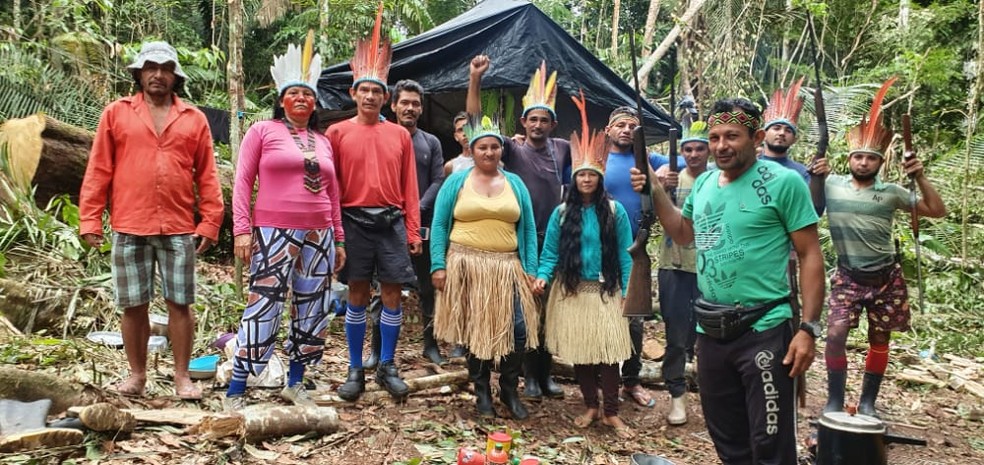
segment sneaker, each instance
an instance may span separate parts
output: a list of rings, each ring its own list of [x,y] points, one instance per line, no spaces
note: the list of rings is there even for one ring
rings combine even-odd
[[[223,407],[223,411],[231,413],[241,412],[246,406],[246,398],[242,394],[237,396],[228,396],[224,397],[222,403]]]
[[[376,371],[376,382],[388,392],[393,398],[400,399],[406,396],[409,392],[409,388],[401,378],[395,365],[392,361],[380,363]]]
[[[667,416],[667,421],[670,425],[677,426],[685,424],[687,422],[686,397],[686,392],[680,396],[671,398],[670,410]]]
[[[285,387],[281,392],[281,397],[297,406],[308,407],[317,407],[317,405],[310,396],[302,383],[297,383],[296,385]]]

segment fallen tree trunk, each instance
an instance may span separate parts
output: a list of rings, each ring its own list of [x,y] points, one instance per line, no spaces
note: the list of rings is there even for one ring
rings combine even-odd
[[[44,329],[61,328],[64,324],[65,313],[70,304],[72,296],[70,292],[34,286],[19,280],[0,278],[0,311],[16,328],[24,333],[30,333],[35,329]]]
[[[50,414],[57,414],[65,411],[73,405],[86,405],[92,402],[92,396],[87,395],[82,389],[60,377],[40,372],[0,367],[0,398],[17,400],[23,402],[31,402],[42,399],[50,399],[52,402]]]
[[[662,385],[664,382],[661,371],[661,364],[653,361],[643,360],[641,369],[639,376],[641,383],[651,385]],[[573,365],[559,359],[555,358],[552,373],[555,376],[574,379],[575,378]],[[687,363],[685,369],[685,377],[691,380],[696,380],[696,366],[691,363]]]
[[[128,413],[132,415],[138,424],[162,425],[164,424],[186,426],[193,426],[199,424],[207,417],[214,415],[214,412],[210,412],[195,408],[166,408],[157,410],[127,409],[121,409],[121,412]],[[73,406],[67,410],[67,415],[73,417],[78,417],[85,407]]]
[[[313,432],[319,435],[327,435],[339,430],[338,414],[334,408],[326,407],[277,406],[256,405],[245,408],[240,414],[222,414],[205,417],[199,424],[189,429],[189,433],[202,435],[207,440],[234,437],[250,442],[257,442],[265,439],[303,434]]]
[[[44,448],[46,449],[62,447],[80,444],[82,443],[84,436],[83,432],[75,429],[61,428],[47,428],[0,437],[0,453],[10,453]]]

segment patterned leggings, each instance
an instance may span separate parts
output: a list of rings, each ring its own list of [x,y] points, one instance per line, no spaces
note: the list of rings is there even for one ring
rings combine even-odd
[[[249,296],[237,337],[238,344],[234,365],[234,380],[239,375],[245,378],[247,372],[257,376],[265,369],[273,350],[289,286],[293,291],[290,328],[285,348],[291,360],[310,365],[318,364],[323,354],[329,311],[328,290],[330,286],[335,255],[332,229],[308,230],[259,227],[253,231],[253,253],[250,267]]]

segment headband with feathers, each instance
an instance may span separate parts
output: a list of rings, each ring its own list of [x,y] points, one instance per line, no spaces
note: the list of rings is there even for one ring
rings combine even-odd
[[[468,139],[470,148],[478,140],[485,137],[492,137],[497,138],[500,144],[505,142],[501,134],[499,122],[496,118],[482,115],[475,115],[469,114],[467,122],[463,128],[465,134]]]
[[[303,86],[309,88],[317,94],[317,82],[320,76],[322,58],[318,54],[314,54],[313,50],[314,34],[313,30],[309,30],[303,49],[295,44],[288,45],[287,52],[283,55],[274,57],[274,64],[269,68],[278,91],[278,95],[282,95],[287,88],[295,86]]]
[[[547,77],[547,70],[545,61],[542,61],[540,66],[535,72],[532,78],[528,89],[522,101],[524,106],[522,116],[525,117],[529,111],[536,109],[542,109],[547,111],[551,116],[553,120],[556,120],[555,106],[557,90],[556,86],[557,72],[556,70]]]
[[[863,116],[859,125],[849,130],[847,134],[847,141],[851,153],[858,152],[872,153],[882,157],[891,142],[893,135],[891,131],[883,125],[882,103],[887,92],[897,78],[893,77],[886,81],[875,95],[869,113]]]
[[[582,90],[579,90],[580,100],[575,96],[570,96],[581,115],[581,132],[580,137],[576,132],[572,133],[571,138],[572,175],[579,171],[587,169],[592,170],[604,177],[609,152],[605,133],[601,131],[590,131],[586,110],[586,101]]]
[[[778,124],[783,124],[789,126],[795,135],[797,131],[797,126],[798,118],[804,103],[804,97],[799,96],[799,92],[804,79],[802,77],[791,86],[784,95],[782,89],[777,89],[770,100],[769,105],[763,113],[763,119],[766,123],[763,129],[767,129],[773,125]]]
[[[708,143],[708,130],[707,123],[703,121],[697,121],[692,123],[691,123],[689,127],[684,127],[683,134],[680,143],[681,148],[685,144],[691,142],[702,142],[706,144]]]
[[[362,82],[371,82],[380,84],[385,90],[392,54],[390,38],[381,38],[382,15],[384,8],[382,0],[378,8],[374,26],[371,36],[357,41],[355,53],[350,63],[353,74],[353,83],[352,88],[356,88]]]

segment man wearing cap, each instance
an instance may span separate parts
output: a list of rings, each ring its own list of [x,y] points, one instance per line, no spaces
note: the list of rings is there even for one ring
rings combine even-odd
[[[642,210],[640,195],[631,188],[629,171],[635,164],[633,149],[633,132],[640,122],[636,109],[626,106],[615,108],[611,113],[605,130],[609,141],[609,153],[605,189],[624,206],[629,216],[633,237],[638,233]],[[641,356],[644,332],[644,317],[632,317],[629,321],[630,335],[633,347],[632,356],[623,362],[621,369],[623,390],[623,395],[631,399],[639,405],[645,407],[653,407],[655,402],[650,394],[642,385],[639,376],[642,366]],[[649,156],[649,162],[652,169],[657,170],[670,163],[668,157],[652,152]]]
[[[506,138],[501,158],[504,169],[518,175],[529,190],[532,200],[538,239],[538,250],[542,250],[543,242],[551,214],[560,201],[562,188],[570,183],[571,157],[569,141],[549,136],[557,124],[555,108],[556,90],[556,70],[548,78],[544,62],[533,75],[527,94],[523,98],[524,108],[521,119],[525,135],[522,142]],[[552,364],[552,355],[542,346],[528,353],[524,362],[525,379],[523,396],[532,399],[541,399],[544,394],[550,397],[562,398],[565,392],[551,378]],[[480,55],[471,60],[469,88],[466,103],[466,111],[470,114],[482,114],[480,93],[481,81],[490,64],[488,56]]]
[[[379,38],[383,7],[382,2],[377,10],[375,36],[357,42],[355,55],[350,63],[354,81],[349,93],[356,105],[355,117],[329,126],[327,134],[332,146],[341,190],[342,219],[347,241],[347,259],[341,278],[349,284],[349,299],[345,315],[345,328],[350,360],[347,381],[338,388],[338,395],[346,401],[356,401],[366,389],[362,354],[367,322],[366,309],[370,299],[370,283],[375,275],[380,283],[382,306],[380,320],[380,352],[375,381],[392,396],[400,400],[409,393],[409,388],[400,377],[394,358],[402,324],[401,287],[416,280],[410,256],[422,253],[420,230],[420,200],[417,182],[416,161],[410,133],[403,127],[380,117],[381,108],[389,98],[386,82],[391,54],[390,42]]]
[[[153,293],[155,263],[160,271],[163,293],[169,315],[169,336],[175,359],[175,393],[180,399],[198,400],[202,391],[189,379],[188,368],[194,330],[194,317],[190,308],[195,296],[195,257],[216,242],[223,215],[223,202],[216,170],[210,131],[204,114],[193,106],[186,105],[176,94],[187,79],[180,66],[175,49],[165,42],[151,42],[143,45],[135,62],[128,67],[140,92],[111,103],[104,111],[98,126],[80,194],[80,234],[90,247],[101,247],[104,242],[102,216],[109,201],[112,236],[112,268],[116,303],[124,309],[121,328],[131,375],[116,388],[124,396],[143,396],[146,380],[147,346],[150,332],[148,310]],[[195,224],[196,206],[201,220]]]
[[[693,312],[693,303],[699,296],[696,272],[696,251],[694,243],[680,244],[665,236],[661,244],[658,277],[660,309],[666,332],[666,351],[663,359],[661,372],[671,397],[670,411],[667,415],[667,422],[671,425],[681,425],[687,423],[685,370],[688,357],[693,353],[696,337],[696,323]],[[656,175],[666,189],[675,189],[676,206],[681,209],[691,192],[695,179],[706,171],[709,154],[706,122],[698,121],[685,128],[680,143],[680,150],[685,161],[685,169],[677,173],[671,173],[666,164],[658,169]]]
[[[824,289],[823,258],[819,246],[816,214],[810,207],[810,192],[797,174],[772,163],[756,160],[755,148],[764,139],[759,108],[744,98],[720,100],[713,105],[709,119],[709,146],[719,169],[699,175],[680,210],[662,189],[652,188],[655,212],[667,235],[679,244],[695,243],[697,276],[701,297],[693,304],[698,323],[697,349],[700,396],[706,424],[720,461],[726,465],[749,464],[796,464],[794,378],[808,369],[813,360]],[[792,328],[785,265],[791,247],[797,252],[801,265],[801,288],[803,292],[803,313],[801,327]],[[642,190],[646,176],[633,169],[632,188]]]

